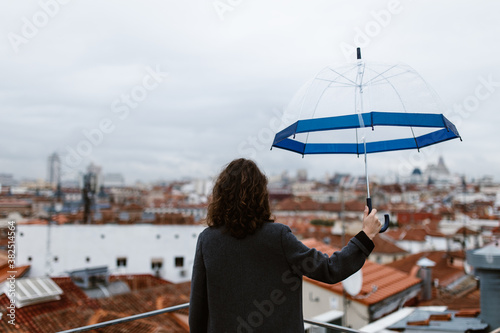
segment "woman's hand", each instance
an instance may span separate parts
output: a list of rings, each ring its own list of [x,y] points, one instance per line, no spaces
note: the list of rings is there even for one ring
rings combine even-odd
[[[369,238],[373,240],[373,239],[379,232],[382,227],[382,223],[380,221],[376,216],[377,210],[373,208],[369,215],[368,212],[369,210],[367,206],[365,206],[363,221],[363,227],[362,229]]]

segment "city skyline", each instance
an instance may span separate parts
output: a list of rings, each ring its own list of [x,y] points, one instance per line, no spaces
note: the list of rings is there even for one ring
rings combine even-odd
[[[447,182],[459,183],[464,181],[469,182],[498,182],[490,175],[482,175],[475,177],[468,174],[460,174],[449,169],[443,156],[439,156],[437,160],[423,167],[416,167],[408,173],[404,174],[372,174],[374,181],[386,184],[411,182],[417,176],[422,176],[421,182],[428,178],[436,180],[442,176],[445,176]],[[63,185],[76,184],[81,184],[84,175],[89,172],[97,173],[99,186],[116,187],[130,186],[137,183],[156,184],[167,182],[178,182],[200,180],[214,180],[217,174],[210,175],[202,177],[186,176],[179,178],[161,178],[149,180],[135,179],[127,178],[126,174],[119,173],[108,170],[105,167],[91,163],[83,170],[73,177],[61,179]],[[286,178],[292,181],[308,181],[327,182],[332,180],[336,177],[346,175],[350,177],[364,179],[365,175],[361,173],[344,172],[336,170],[325,170],[324,174],[318,176],[309,174],[307,169],[283,169],[276,173],[266,174],[270,183],[282,181]],[[36,182],[38,184],[44,183],[49,186],[55,187],[57,183],[50,180],[54,178],[54,172],[57,176],[60,170],[54,171],[53,161],[59,162],[60,158],[56,152],[48,156],[47,173],[46,178],[20,178],[16,177],[15,173],[0,172],[0,185],[10,186]]]
[[[321,178],[327,172],[364,173],[363,160],[354,156],[302,156],[270,148],[275,133],[292,121],[286,107],[300,87],[323,68],[333,63],[344,64],[355,60],[355,46],[361,47],[366,61],[408,64],[416,70],[440,96],[444,106],[443,112],[457,127],[463,142],[457,140],[422,149],[420,153],[409,151],[369,155],[370,175],[404,174],[433,163],[443,155],[450,170],[476,179],[486,174],[500,180],[500,159],[493,135],[500,118],[496,109],[500,102],[500,84],[499,47],[493,43],[500,25],[496,17],[500,4],[491,0],[476,4],[462,1],[424,2],[386,1],[366,1],[355,4],[327,1],[274,3],[260,2],[231,2],[221,6],[221,1],[188,3],[148,1],[140,4],[122,1],[77,3],[59,0],[43,0],[1,5],[0,17],[3,23],[0,60],[3,77],[0,98],[3,129],[0,135],[0,173],[13,173],[16,178],[45,178],[47,157],[54,152],[60,153],[63,177],[83,171],[91,163],[103,166],[107,172],[124,174],[127,182],[214,176],[233,158],[244,157],[254,159],[268,176],[286,170],[306,169],[311,177]]]

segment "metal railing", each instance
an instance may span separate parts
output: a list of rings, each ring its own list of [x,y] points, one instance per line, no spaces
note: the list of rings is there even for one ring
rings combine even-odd
[[[189,303],[182,304],[166,308],[143,313],[122,318],[112,320],[95,324],[71,329],[58,332],[59,333],[75,333],[82,332],[105,327],[123,323],[152,316],[176,311],[178,310],[185,309],[189,307]],[[313,325],[322,327],[327,328],[336,332],[344,332],[361,333],[360,331],[345,327],[328,323],[320,322],[308,319],[304,319],[304,322]]]
[[[81,327],[63,331],[57,333],[71,333],[82,332],[94,329],[101,328],[114,325],[131,321],[148,317],[161,314],[175,311],[187,308],[189,307],[189,303],[184,303],[186,304],[182,304],[166,308],[139,314],[117,319],[91,325]]]
[[[304,319],[304,322],[310,324],[321,327],[327,328],[336,332],[344,332],[361,333],[360,331],[342,326],[329,323],[328,323],[317,321],[306,319]]]

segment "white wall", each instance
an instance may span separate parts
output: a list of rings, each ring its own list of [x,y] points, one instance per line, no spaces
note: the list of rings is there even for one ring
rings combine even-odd
[[[303,312],[304,318],[309,319],[330,311],[335,310],[343,311],[343,303],[342,296],[334,293],[326,289],[309,282],[303,280]]]
[[[445,234],[449,235],[450,234],[455,234],[458,229],[465,226],[473,230],[478,231],[482,228],[480,227],[493,228],[498,227],[500,224],[498,220],[491,220],[471,219],[467,217],[465,223],[463,217],[459,216],[456,220],[441,220],[439,224],[440,231]]]
[[[119,274],[154,274],[151,264],[152,260],[163,260],[160,276],[164,279],[177,283],[190,280],[197,238],[204,227],[196,225],[144,225],[53,225],[49,227],[45,225],[17,225],[17,246],[16,265],[32,265],[28,276],[41,276],[48,273],[52,276],[61,276],[66,275],[68,271],[99,266],[108,266],[110,273]],[[126,267],[117,267],[117,260],[121,257],[126,258]],[[183,267],[175,267],[175,257],[183,258]],[[50,231],[50,247],[47,245]]]
[[[447,238],[443,237],[439,237],[427,236],[425,237],[426,241],[426,249],[434,251],[446,251],[448,247],[448,243]]]
[[[404,258],[407,255],[396,253],[398,254],[376,253],[371,252],[370,257],[367,259],[378,264],[385,265]]]
[[[304,280],[303,283],[303,310],[304,318],[313,318],[325,313],[333,310],[344,311],[343,296]],[[357,329],[369,323],[368,319],[369,315],[367,306],[355,301],[350,301],[347,308],[347,323],[343,323],[343,325]]]
[[[426,250],[426,242],[420,241],[414,241],[402,240],[400,241],[396,241],[396,245],[399,247],[412,254],[418,253],[422,252]]]

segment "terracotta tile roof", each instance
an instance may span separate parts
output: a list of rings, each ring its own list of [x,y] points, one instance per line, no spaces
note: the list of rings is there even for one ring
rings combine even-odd
[[[136,211],[142,212],[143,208],[144,207],[140,205],[135,203],[131,203],[131,204],[126,205],[121,208],[125,211],[131,212]]]
[[[361,296],[367,296],[366,298],[356,299],[348,295],[349,298],[366,305],[371,305],[382,301],[407,289],[420,283],[421,279],[400,271],[396,269],[374,263],[370,261],[366,261],[362,269],[363,279],[362,289],[359,294]],[[338,250],[323,243],[315,239],[306,239],[301,241],[307,246],[318,250],[329,255]],[[305,277],[304,280],[320,286],[333,292],[342,295],[343,292],[341,283],[331,285],[313,280]],[[373,285],[377,285],[377,290],[370,294]]]
[[[125,294],[118,295],[111,297],[96,300],[102,309],[116,312],[125,313],[129,315],[150,311],[183,303],[189,302],[188,294],[181,293],[183,289],[185,293],[187,287],[189,287],[190,283],[184,283],[177,285],[171,284],[161,285]]]
[[[34,326],[37,329],[29,332],[57,332],[63,330],[79,327],[89,324],[89,318],[96,312],[92,309],[83,307],[72,307],[67,309],[61,309],[43,313],[41,314],[35,315],[29,318],[29,322],[30,326]],[[15,310],[16,314],[21,310],[25,308]],[[96,332],[94,330],[88,332]]]
[[[427,228],[427,235],[429,236],[436,237],[447,238],[450,237],[440,232],[436,229]]]
[[[310,210],[308,211],[315,210],[321,210],[321,204],[316,202],[309,198],[301,198],[296,197],[292,198],[287,198],[276,204],[275,208],[276,210],[295,211],[299,210],[303,211]]]
[[[111,275],[109,279],[110,282],[119,281],[125,282],[129,287],[132,291],[145,289],[148,288],[155,287],[160,285],[171,284],[171,283],[160,278],[147,274],[136,274],[132,275]]]
[[[465,317],[469,318],[476,317],[481,313],[480,308],[472,308],[468,309],[463,309],[456,313],[455,312],[455,317]]]
[[[30,220],[23,221],[19,221],[18,224],[29,225],[45,225],[47,224],[47,220],[39,219],[28,219]]]
[[[412,230],[405,230],[402,235],[402,239],[401,237],[400,240],[413,241],[426,241],[425,237],[427,236],[427,232],[425,230],[421,229],[414,229]]]
[[[500,234],[500,226],[498,227],[494,227],[496,228],[492,229],[492,233],[495,234]]]
[[[110,333],[165,333],[169,332],[174,333],[182,333],[189,332],[179,324],[172,314],[166,314],[153,316],[129,322],[89,331],[89,332]],[[120,313],[112,311],[98,310],[91,318],[88,323],[88,325],[112,320],[122,318],[129,315],[129,314]],[[161,321],[157,319],[161,317]]]
[[[294,234],[302,237],[303,238],[314,238],[324,241],[326,237],[329,241],[328,245],[337,248],[342,248],[342,235],[332,235],[330,227],[318,226],[312,225],[308,223],[302,228],[296,226],[295,224],[291,224],[295,227]],[[375,246],[373,253],[386,254],[404,254],[409,253],[406,251],[387,239],[378,235],[373,239]],[[353,236],[355,235],[346,234],[344,240],[346,244]]]
[[[407,241],[413,241],[426,242],[426,236],[441,237],[445,238],[447,236],[426,226],[406,226],[401,228],[396,229],[388,230],[384,233],[384,236],[388,237],[396,241],[406,240]]]
[[[65,224],[69,222],[69,220],[65,215],[61,214],[58,214],[52,217],[52,218],[56,223],[60,225],[61,224]]]
[[[365,206],[365,202],[363,201],[349,201],[345,202],[345,210],[348,211],[358,212],[362,213],[364,210]]]
[[[455,295],[440,292],[433,287],[432,299],[428,301],[419,301],[418,306],[446,306],[450,310],[459,310],[463,313],[462,317],[466,317],[468,312],[476,313],[480,308],[480,289],[476,288],[469,289],[468,291]]]
[[[9,325],[6,320],[0,321],[0,332],[24,332],[37,333],[54,332],[88,325],[92,323],[115,319],[187,302],[189,301],[190,283],[179,284],[175,285],[154,277],[144,275],[138,277],[138,282],[134,283],[130,276],[113,276],[109,279],[125,281],[136,291],[129,293],[101,299],[91,299],[68,278],[52,278],[63,291],[60,300],[27,306],[16,310],[16,326]],[[183,317],[170,314],[164,314],[88,332],[141,332],[150,333],[166,332],[183,333],[188,332],[182,322]],[[6,295],[0,295],[0,308],[5,309],[10,302]]]
[[[8,252],[5,250],[0,250],[0,267],[7,265],[8,261]]]
[[[172,318],[187,332],[189,332],[190,328],[189,327],[189,318],[188,314],[178,313],[171,313]]]
[[[26,207],[31,206],[31,203],[29,201],[20,199],[0,199],[0,207]]]
[[[42,303],[24,307],[16,310],[16,322],[20,328],[32,333],[43,333],[57,330],[47,330],[44,325],[40,326],[36,319],[40,316],[44,317],[49,317],[56,314],[60,311],[70,311],[79,314],[66,321],[64,326],[60,326],[58,330],[66,329],[74,327],[83,326],[84,323],[79,316],[87,309],[92,312],[98,308],[98,304],[93,300],[89,299],[69,278],[52,278],[64,292],[60,300]],[[17,330],[12,330],[13,326],[2,320],[0,323],[0,331],[2,328],[4,332],[17,332]],[[5,308],[10,302],[6,295],[0,295],[0,308]],[[53,323],[46,323],[50,326]]]
[[[375,247],[373,251],[373,253],[389,254],[399,254],[403,253],[405,254],[409,253],[405,250],[397,246],[397,245],[390,241],[385,239],[382,236],[378,235],[374,237],[373,241],[375,245]]]
[[[281,211],[330,211],[339,212],[341,209],[341,203],[323,203],[317,202],[308,197],[290,197],[286,198],[279,202],[274,206],[274,210]],[[365,203],[361,201],[356,200],[345,202],[344,207],[345,211],[353,211],[361,213],[364,209]]]
[[[15,267],[12,269],[6,265],[0,268],[0,283],[5,282],[9,276],[14,275],[16,279],[21,277],[23,276],[29,271],[30,267],[29,265],[25,266],[21,266]],[[13,274],[8,272],[16,272]]]
[[[387,230],[384,234],[384,236],[395,241],[400,240],[403,234],[403,230],[402,228],[399,228],[395,229],[391,229]]]
[[[383,191],[389,193],[403,193],[403,189],[402,189],[401,185],[397,184],[389,184],[385,185],[377,185],[377,190]]]
[[[414,268],[419,260],[424,257],[428,258],[436,263],[432,270],[432,279],[438,279],[441,286],[445,286],[466,274],[462,268],[451,265],[450,260],[451,254],[447,254],[446,251],[428,251],[411,255],[388,264],[385,265],[402,271],[408,273],[412,272],[412,270],[416,272]]]
[[[419,224],[426,220],[435,221],[439,222],[442,218],[441,214],[437,214],[426,212],[403,211],[397,213],[397,220],[399,224],[399,225],[414,224]]]
[[[461,227],[455,232],[455,236],[456,234],[463,235],[465,233],[467,235],[479,235],[480,233],[480,232],[470,229],[466,227]]]

